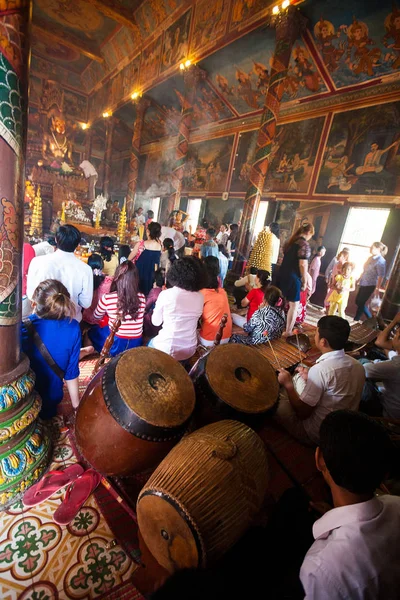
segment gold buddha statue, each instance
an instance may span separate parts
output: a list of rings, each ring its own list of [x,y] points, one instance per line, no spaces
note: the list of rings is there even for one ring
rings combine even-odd
[[[72,144],[68,139],[66,132],[66,125],[65,120],[61,117],[52,116],[50,123],[50,132],[44,135],[42,155],[46,164],[54,168],[62,168],[63,162],[67,165],[72,164]]]

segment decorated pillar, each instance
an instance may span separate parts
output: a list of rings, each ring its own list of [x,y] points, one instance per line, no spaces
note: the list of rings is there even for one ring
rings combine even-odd
[[[0,510],[13,503],[27,487],[39,478],[47,466],[50,445],[37,418],[41,405],[40,397],[33,390],[35,379],[29,368],[29,360],[20,352],[21,288],[23,233],[24,167],[26,144],[28,93],[28,66],[29,44],[28,35],[31,7],[29,0],[12,1],[4,0],[0,4],[0,221]]]
[[[294,6],[289,7],[276,17],[276,42],[275,49],[271,64],[271,69],[267,93],[259,130],[254,160],[251,171],[249,184],[246,195],[240,229],[240,235],[236,250],[233,271],[239,274],[242,269],[243,261],[248,258],[251,246],[251,241],[265,180],[269,167],[269,160],[275,136],[281,100],[284,90],[284,85],[293,45],[305,27],[306,20]]]
[[[112,116],[106,120],[105,126],[106,128],[105,143],[104,166],[103,193],[103,195],[109,198],[109,193],[111,174],[112,148],[113,135],[115,124],[115,120]]]
[[[145,98],[141,98],[136,105],[136,117],[133,132],[131,151],[129,174],[128,175],[127,204],[127,219],[128,224],[132,218],[134,209],[134,201],[138,182],[140,159],[140,148],[145,114],[147,109],[150,105],[150,101]]]
[[[384,319],[388,321],[392,320],[397,313],[400,312],[400,244],[399,244],[393,264],[380,310],[380,314]]]
[[[191,65],[184,74],[185,91],[184,96],[180,98],[182,109],[179,127],[178,142],[176,150],[176,164],[172,174],[171,182],[173,189],[168,202],[168,215],[174,210],[179,209],[184,169],[187,158],[190,134],[190,130],[193,116],[193,106],[195,99],[197,86],[200,80],[205,79],[206,75],[205,71],[195,65]]]
[[[89,161],[90,163],[92,153],[93,139],[93,130],[92,128],[88,128],[87,130],[86,128],[85,141],[85,160]]]

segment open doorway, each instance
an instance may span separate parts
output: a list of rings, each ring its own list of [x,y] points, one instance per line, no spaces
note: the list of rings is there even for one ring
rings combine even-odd
[[[269,201],[261,201],[258,208],[256,220],[254,229],[253,244],[257,238],[258,234],[261,232],[264,227],[266,219],[268,208]]]

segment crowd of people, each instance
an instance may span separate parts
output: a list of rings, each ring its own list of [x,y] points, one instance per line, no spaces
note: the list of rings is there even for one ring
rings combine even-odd
[[[285,245],[282,264],[272,280],[269,271],[252,269],[235,283],[234,294],[238,307],[247,309],[246,317],[231,313],[228,296],[223,286],[228,267],[235,250],[239,230],[221,226],[220,231],[207,227],[197,255],[185,255],[184,249],[192,243],[190,237],[151,220],[146,225],[146,236],[132,247],[121,244],[117,256],[111,237],[100,239],[99,251],[90,255],[86,263],[74,255],[82,236],[73,225],[61,225],[55,236],[55,244],[34,256],[24,248],[24,290],[27,313],[21,325],[21,344],[36,374],[36,386],[43,399],[42,418],[53,418],[62,399],[65,380],[74,409],[79,405],[79,359],[95,351],[100,352],[114,325],[120,321],[110,352],[111,357],[144,344],[168,354],[185,365],[200,345],[207,348],[213,345],[224,313],[228,316],[220,344],[263,344],[292,333],[298,318],[304,292],[307,301],[315,288],[325,248],[320,245],[312,258],[309,241],[315,232],[311,224],[302,225]],[[359,361],[344,353],[351,327],[344,317],[349,295],[356,288],[348,249],[343,249],[325,271],[329,291],[325,300],[328,314],[318,321],[314,342],[321,355],[311,368],[299,365],[294,376],[284,369],[279,369],[280,396],[275,420],[304,445],[320,446],[316,456],[317,465],[332,491],[337,513],[330,519],[323,517],[314,527],[315,542],[303,562],[301,579],[308,598],[329,598],[330,585],[338,587],[332,598],[376,596],[346,594],[356,586],[364,587],[369,576],[366,571],[357,575],[356,584],[344,581],[339,568],[340,557],[331,565],[332,539],[338,539],[338,553],[352,523],[359,522],[353,503],[360,502],[360,514],[369,524],[381,510],[388,514],[382,521],[399,513],[399,508],[373,498],[374,488],[383,477],[382,465],[374,464],[369,475],[365,469],[356,475],[360,463],[356,458],[345,467],[338,465],[334,446],[335,440],[342,436],[345,450],[352,456],[358,443],[362,446],[365,435],[374,431],[362,421],[358,422],[359,411],[400,419],[400,314],[379,334],[376,345],[381,353],[377,358]],[[359,315],[369,316],[366,301],[380,288],[385,272],[385,246],[378,242],[373,244],[359,283],[356,301]],[[376,532],[371,522],[368,533],[354,524],[355,539],[372,539]],[[386,573],[385,566],[371,557],[370,572]],[[233,323],[244,333],[233,332]],[[343,429],[346,418],[349,424]]]

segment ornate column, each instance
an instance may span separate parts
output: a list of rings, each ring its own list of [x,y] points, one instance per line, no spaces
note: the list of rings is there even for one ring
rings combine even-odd
[[[109,197],[109,191],[111,175],[112,146],[113,134],[114,129],[115,125],[115,120],[112,116],[106,120],[105,126],[106,128],[105,143],[104,166],[103,193],[104,196]]]
[[[41,406],[41,399],[33,390],[35,379],[29,368],[29,361],[20,351],[21,287],[23,232],[24,166],[26,146],[28,91],[28,64],[29,46],[28,33],[31,10],[30,0],[12,1],[4,0],[0,5],[0,117],[0,336],[0,510],[16,501],[22,491],[40,477],[47,465],[49,452],[49,442],[36,420]]]
[[[93,129],[89,127],[86,131],[85,138],[85,160],[89,161],[90,163],[92,153],[93,137]]]
[[[127,221],[129,224],[133,216],[134,206],[134,201],[138,182],[140,159],[140,146],[145,114],[147,109],[150,105],[150,101],[145,98],[140,98],[136,105],[136,117],[133,132],[131,151],[130,164],[128,177],[127,200]]]
[[[295,7],[289,5],[289,8],[278,16],[276,22],[276,44],[273,57],[267,93],[259,130],[254,160],[251,171],[249,185],[246,195],[240,230],[240,235],[233,267],[233,271],[237,273],[241,272],[243,261],[247,259],[249,255],[252,236],[265,180],[269,167],[269,157],[275,136],[281,100],[284,90],[284,83],[294,43],[305,27],[306,20]]]
[[[192,64],[184,74],[185,91],[184,96],[180,98],[182,110],[179,126],[178,144],[176,150],[176,164],[172,174],[171,183],[174,189],[169,198],[168,203],[168,214],[175,209],[179,209],[183,176],[185,164],[187,159],[188,149],[193,113],[193,106],[195,99],[197,86],[200,80],[205,79],[206,75],[205,71]]]
[[[400,243],[397,249],[397,253],[393,262],[393,265],[380,310],[380,314],[384,319],[389,321],[393,319],[396,314],[400,311]]]

